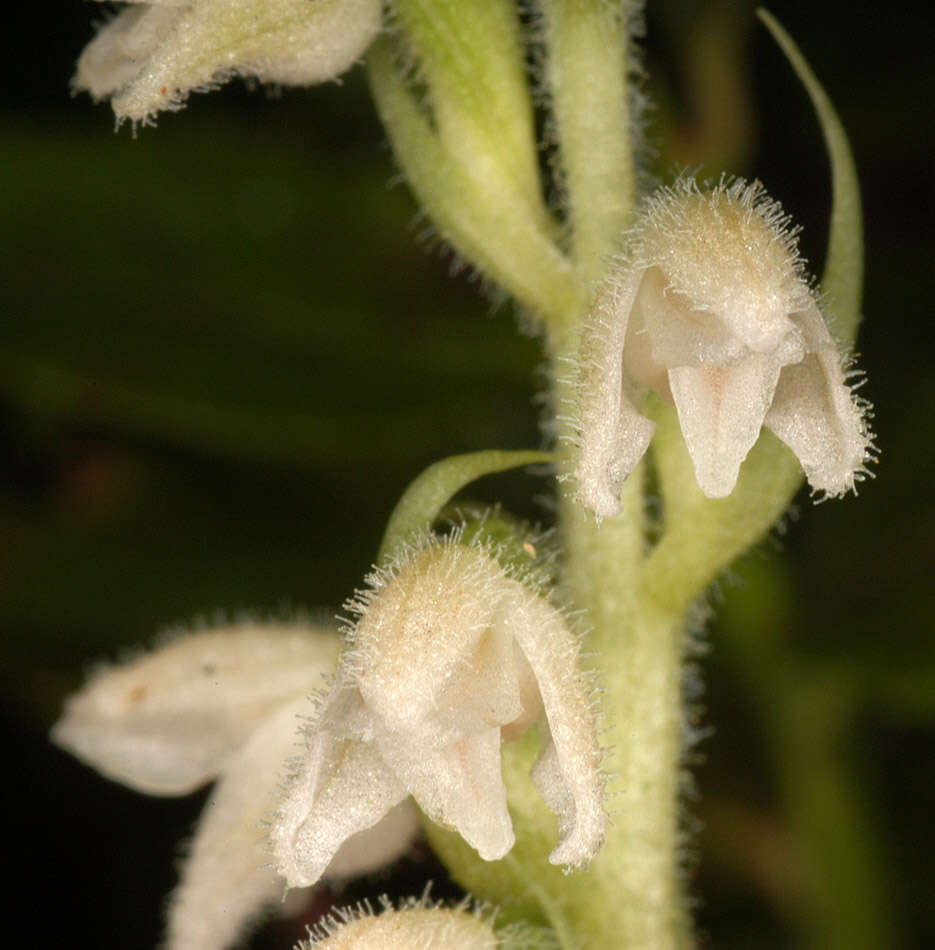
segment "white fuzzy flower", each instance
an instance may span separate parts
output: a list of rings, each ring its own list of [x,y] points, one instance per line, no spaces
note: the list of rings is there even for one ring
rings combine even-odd
[[[408,899],[397,911],[384,897],[382,914],[375,915],[368,904],[337,910],[315,926],[309,942],[300,943],[300,950],[498,950],[503,947],[489,923],[477,912],[470,910],[467,904],[449,908],[421,899]]]
[[[54,741],[108,777],[151,795],[183,795],[217,778],[217,785],[199,824],[168,912],[168,950],[221,950],[232,945],[252,917],[281,900],[284,883],[271,868],[265,823],[278,805],[283,764],[297,752],[298,716],[306,710],[308,695],[335,666],[340,642],[334,631],[298,624],[246,624],[191,633],[121,666],[102,670],[77,694],[67,701],[65,714],[52,731]],[[334,858],[327,875],[342,877],[376,869],[405,851],[418,828],[414,809],[397,809],[364,840],[354,838]]]
[[[602,843],[605,825],[600,757],[587,681],[577,666],[577,641],[559,610],[504,569],[485,546],[462,544],[458,537],[446,540],[428,538],[367,578],[372,588],[346,606],[357,614],[334,686],[324,700],[309,737],[305,763],[296,775],[270,835],[281,871],[293,887],[315,883],[345,839],[374,824],[410,794],[433,822],[458,831],[487,861],[503,857],[514,843],[501,772],[500,745],[538,721],[543,746],[531,779],[559,821],[559,843],[549,858],[554,864],[578,865],[592,858]]]
[[[89,92],[96,102],[110,97],[118,119],[146,123],[160,111],[179,109],[191,91],[215,87],[236,75],[290,85],[307,85],[327,81],[343,73],[361,56],[380,28],[381,0],[154,0],[148,3],[130,0],[130,5],[105,25],[81,54],[73,82],[75,89]]]
[[[862,406],[846,383],[840,355],[804,274],[788,219],[758,184],[738,180],[703,194],[691,180],[681,180],[674,188],[661,190],[649,202],[626,237],[626,252],[599,293],[583,332],[579,397],[579,461],[577,473],[579,499],[600,516],[618,512],[620,486],[648,447],[655,426],[639,412],[648,389],[674,403],[701,490],[711,498],[731,494],[742,462],[766,425],[795,452],[814,491],[833,496],[844,494],[861,477],[872,446]]]

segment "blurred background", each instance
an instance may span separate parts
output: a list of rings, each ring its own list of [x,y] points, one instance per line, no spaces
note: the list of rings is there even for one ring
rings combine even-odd
[[[68,97],[73,63],[105,10],[98,4],[62,0],[13,11],[0,111],[2,298],[0,305],[0,700],[7,767],[1,808],[18,913],[38,944],[145,948],[156,944],[179,850],[208,793],[179,800],[145,798],[111,784],[50,746],[45,735],[90,663],[143,643],[169,625],[250,609],[278,616],[303,606],[333,614],[370,565],[389,509],[410,479],[439,456],[482,448],[536,446],[542,386],[539,341],[517,335],[510,307],[495,307],[431,240],[396,172],[358,69],[339,84],[272,95],[237,81],[133,137],[127,127],[115,135],[110,107]],[[935,796],[935,608],[930,577],[935,560],[935,514],[927,490],[933,474],[933,300],[933,69],[922,4],[896,5],[859,17],[845,0],[812,5],[783,0],[771,8],[798,41],[836,104],[853,142],[864,191],[867,241],[866,322],[858,342],[882,452],[877,480],[862,485],[860,498],[813,507],[804,492],[783,529],[741,561],[710,596],[715,613],[705,632],[703,719],[713,732],[698,751],[690,881],[703,947],[909,948],[935,946],[931,817]],[[648,141],[653,173],[664,181],[686,166],[714,178],[724,169],[760,178],[803,226],[802,246],[814,273],[821,272],[829,199],[827,159],[805,94],[745,2],[653,0],[647,13]],[[390,874],[358,884],[341,899],[416,892],[433,875],[439,896],[455,892],[423,848]],[[545,482],[513,474],[482,482],[474,493],[548,524]],[[248,946],[288,947],[304,930],[295,921],[269,924]]]

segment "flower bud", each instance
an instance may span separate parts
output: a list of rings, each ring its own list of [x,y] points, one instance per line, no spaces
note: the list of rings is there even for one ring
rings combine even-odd
[[[96,102],[109,97],[119,121],[150,122],[159,111],[180,109],[190,91],[214,88],[235,75],[291,85],[307,85],[331,80],[345,71],[361,56],[380,28],[381,0],[153,0],[152,4],[129,0],[132,4],[106,24],[81,55],[73,82],[74,89],[89,92]]]
[[[578,495],[598,516],[617,513],[621,484],[648,447],[655,426],[639,410],[649,389],[674,404],[700,489],[710,498],[731,494],[743,461],[765,424],[795,452],[814,491],[834,497],[854,488],[873,449],[865,418],[866,407],[845,383],[842,359],[803,272],[795,235],[779,205],[767,198],[760,184],[735,181],[703,194],[690,179],[654,194],[626,237],[626,251],[599,292],[583,333],[579,395],[579,432]]]
[[[462,907],[450,909],[413,900],[398,911],[388,907],[379,915],[373,915],[367,906],[339,912],[317,926],[309,942],[300,944],[300,950],[418,950],[496,950],[500,945],[493,930],[484,919]]]

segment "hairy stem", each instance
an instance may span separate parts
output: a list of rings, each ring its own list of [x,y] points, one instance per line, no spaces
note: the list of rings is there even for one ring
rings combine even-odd
[[[613,820],[603,849],[587,870],[591,888],[602,900],[590,903],[601,919],[578,920],[581,949],[615,946],[627,950],[680,947],[688,928],[678,877],[679,829],[679,789],[682,740],[681,676],[684,620],[684,602],[660,603],[644,585],[645,554],[642,465],[625,482],[620,515],[599,524],[571,498],[563,498],[560,513],[565,555],[564,579],[574,605],[584,611],[591,630],[586,645],[599,669],[605,730],[602,737],[608,750],[605,766],[611,777],[609,806]]]
[[[611,4],[603,0],[541,0],[547,51],[546,72],[556,134],[561,150],[561,162],[572,230],[572,252],[581,277],[589,282],[601,277],[606,265],[606,254],[615,247],[636,197],[630,98],[627,80],[629,70],[628,4]]]

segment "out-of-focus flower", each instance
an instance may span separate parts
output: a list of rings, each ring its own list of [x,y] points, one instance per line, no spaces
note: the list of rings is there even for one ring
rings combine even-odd
[[[110,97],[118,121],[149,122],[159,111],[180,109],[190,91],[214,88],[236,75],[289,85],[309,85],[333,79],[345,71],[361,56],[380,28],[381,0],[154,0],[148,3],[130,0],[130,5],[105,24],[80,56],[73,84],[76,90],[89,92],[96,102]]]
[[[206,630],[175,638],[154,652],[97,673],[81,691],[67,701],[65,714],[52,731],[52,739],[106,776],[150,795],[183,795],[217,778],[217,785],[199,823],[169,910],[167,946],[172,950],[220,950],[233,944],[250,920],[282,898],[284,882],[271,868],[265,824],[277,807],[285,762],[297,753],[298,718],[307,708],[308,696],[335,667],[340,643],[335,631],[297,624],[249,624]],[[349,840],[327,868],[328,877],[346,877],[380,867],[405,851],[417,831],[416,809],[403,807],[392,812],[365,837]]]
[[[639,412],[648,389],[674,403],[699,487],[710,498],[732,493],[741,465],[765,424],[795,452],[814,491],[833,497],[844,493],[862,476],[873,447],[863,404],[848,386],[840,352],[829,331],[797,254],[796,235],[778,204],[767,197],[759,184],[738,180],[702,193],[693,181],[686,179],[653,195],[626,236],[624,254],[597,296],[583,332],[579,394],[579,434],[578,493],[582,502],[600,516],[617,513],[622,483],[648,447],[655,426]]]
[[[280,869],[293,887],[315,883],[345,839],[374,824],[410,794],[433,822],[458,831],[486,860],[497,860],[511,849],[514,839],[501,772],[500,745],[538,721],[543,746],[531,779],[559,821],[559,843],[549,858],[554,864],[579,865],[591,859],[602,844],[605,826],[604,791],[589,685],[577,665],[578,643],[561,612],[542,595],[506,570],[483,543],[463,544],[458,534],[445,540],[429,537],[402,552],[389,567],[369,575],[370,588],[346,606],[356,614],[336,681],[308,735],[306,758],[292,783],[270,836]]]
[[[383,911],[378,915],[373,914],[369,904],[337,911],[319,923],[312,932],[310,941],[301,943],[298,950],[498,950],[504,946],[490,925],[479,913],[471,911],[467,905],[449,909],[424,900],[408,899],[398,911],[383,898]]]

